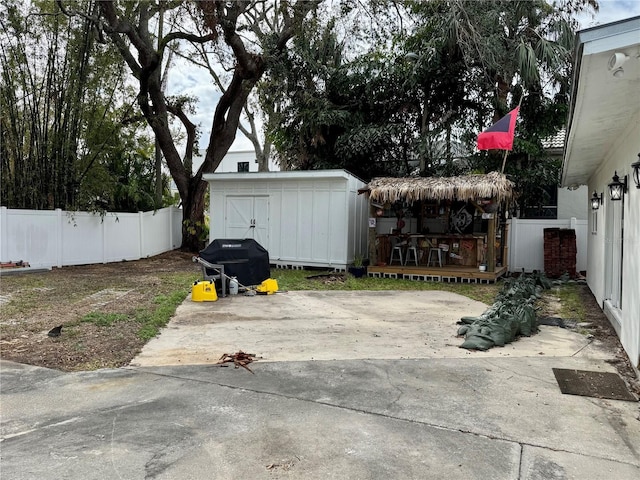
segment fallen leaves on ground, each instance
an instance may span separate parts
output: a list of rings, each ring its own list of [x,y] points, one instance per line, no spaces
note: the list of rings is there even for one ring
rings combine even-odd
[[[247,365],[253,362],[255,356],[254,354],[246,353],[242,351],[238,351],[237,353],[233,354],[228,354],[226,353],[221,356],[217,363],[219,364],[228,363],[234,363],[235,367],[236,368],[240,367],[244,368],[253,374],[254,373]]]

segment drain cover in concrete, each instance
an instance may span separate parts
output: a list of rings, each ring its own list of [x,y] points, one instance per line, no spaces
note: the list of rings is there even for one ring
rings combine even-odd
[[[623,380],[618,374],[609,372],[595,372],[579,370],[562,369],[552,368],[560,389],[563,394],[568,394],[591,397],[630,401],[638,401],[635,397],[627,388]]]

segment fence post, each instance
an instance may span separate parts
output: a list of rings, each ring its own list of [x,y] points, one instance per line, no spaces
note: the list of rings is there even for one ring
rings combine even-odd
[[[511,217],[511,230],[512,230],[509,241],[510,245],[509,252],[509,270],[513,272],[513,268],[516,266],[517,250],[518,225],[518,217]]]
[[[143,212],[139,210],[138,214],[138,218],[139,238],[139,256],[138,256],[140,259],[144,257],[143,253],[144,249],[144,237],[143,216]]]
[[[57,221],[56,224],[56,233],[55,231],[56,238],[56,265],[59,269],[62,267],[63,249],[62,235],[63,227],[63,217],[61,209],[57,208],[56,210],[55,208]]]
[[[0,209],[0,261],[5,262],[11,260],[8,259],[7,234],[8,216],[7,207],[3,206]]]
[[[174,207],[170,206],[166,209],[168,213],[168,222],[169,236],[168,234],[169,242],[168,248],[172,251],[174,242],[173,241],[173,223]]]
[[[575,217],[571,217],[570,220],[570,229],[574,230],[574,232],[577,228],[577,220]]]
[[[107,247],[107,231],[105,219],[106,218],[106,214],[101,218],[102,232],[102,263],[105,264],[107,263],[106,259],[107,257],[106,253]]]

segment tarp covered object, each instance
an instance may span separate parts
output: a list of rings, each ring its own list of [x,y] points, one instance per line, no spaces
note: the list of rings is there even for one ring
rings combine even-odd
[[[537,273],[532,275],[523,275],[506,279],[503,288],[497,296],[495,303],[479,317],[462,317],[459,323],[463,324],[458,330],[458,336],[464,336],[465,340],[461,348],[480,350],[486,350],[495,346],[503,346],[514,341],[518,335],[530,336],[538,331],[538,327],[535,303],[542,295],[542,291],[551,287],[551,282],[542,274]]]
[[[253,239],[216,239],[209,244],[205,249],[200,252],[200,257],[210,263],[223,265],[225,274],[230,277],[236,277],[239,283],[245,286],[249,286],[258,285],[270,277],[270,270],[269,255],[266,249]],[[215,274],[216,272],[207,270],[207,274]]]

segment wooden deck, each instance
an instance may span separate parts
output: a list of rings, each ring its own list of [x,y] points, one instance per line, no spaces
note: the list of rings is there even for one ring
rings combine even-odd
[[[506,274],[507,270],[506,266],[500,267],[496,267],[495,272],[480,272],[477,267],[467,267],[451,265],[440,267],[414,266],[388,265],[386,266],[371,266],[367,267],[367,274],[369,277],[384,278],[395,278],[422,281],[437,281],[455,283],[493,283]]]

